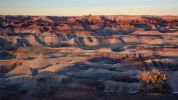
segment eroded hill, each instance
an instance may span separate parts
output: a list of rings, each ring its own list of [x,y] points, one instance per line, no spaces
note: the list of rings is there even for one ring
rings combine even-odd
[[[66,94],[62,91],[71,91],[71,97],[75,96],[79,96],[76,91],[85,97],[85,95],[107,94],[130,93],[138,93],[140,88],[139,80],[137,76],[139,72],[156,68],[169,74],[169,82],[173,88],[173,93],[178,93],[178,84],[177,86],[178,75],[178,17],[174,16],[94,16],[62,17],[40,16],[0,16],[0,82],[0,86],[20,85],[19,88],[27,91],[23,97],[24,100],[30,97],[34,99],[44,98],[45,96],[50,97],[50,92],[58,98]],[[44,89],[44,93],[40,92]]]

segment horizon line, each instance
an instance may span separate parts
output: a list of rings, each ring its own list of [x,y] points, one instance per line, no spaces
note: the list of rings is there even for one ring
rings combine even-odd
[[[81,15],[39,15],[33,14],[35,15],[25,14],[0,14],[0,16],[48,16],[61,17],[59,16],[64,17],[72,17],[79,16],[77,17],[82,16],[178,16],[178,14],[176,15],[170,15],[168,14],[169,15],[165,14],[160,14],[162,15],[158,14],[159,15],[153,14],[89,14],[85,15],[87,14]]]

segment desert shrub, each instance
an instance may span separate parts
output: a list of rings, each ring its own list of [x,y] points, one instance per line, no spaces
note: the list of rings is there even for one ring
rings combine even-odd
[[[140,90],[144,92],[155,93],[171,93],[171,91],[172,91],[169,83],[168,82],[168,75],[165,73],[158,71],[160,70],[152,69],[153,70],[149,71],[142,72],[138,74],[138,78],[139,80],[141,85]]]

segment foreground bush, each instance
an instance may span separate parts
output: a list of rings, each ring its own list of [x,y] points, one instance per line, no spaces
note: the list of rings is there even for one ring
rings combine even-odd
[[[171,93],[171,91],[172,91],[170,86],[168,82],[168,78],[167,74],[160,72],[159,70],[153,69],[154,70],[139,73],[138,77],[141,84],[141,91],[145,92],[154,93]]]

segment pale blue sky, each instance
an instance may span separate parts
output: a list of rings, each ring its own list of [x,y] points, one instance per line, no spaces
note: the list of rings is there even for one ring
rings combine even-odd
[[[97,15],[118,15],[122,14],[127,15],[178,15],[178,0],[0,0],[0,15],[50,15],[63,16],[78,15],[86,15],[90,14]]]

